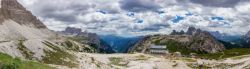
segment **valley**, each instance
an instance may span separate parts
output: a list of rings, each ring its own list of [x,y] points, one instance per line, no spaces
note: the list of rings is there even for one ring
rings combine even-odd
[[[176,58],[170,57],[172,58],[166,57],[156,57],[151,55],[139,53],[133,54],[100,54],[82,53],[78,53],[79,57],[80,63],[79,69],[89,69],[87,68],[96,69],[142,69],[163,69],[167,68],[176,69],[183,69],[183,68],[187,69],[204,68],[209,68],[207,69],[213,68],[222,69],[226,68],[235,69],[245,69],[249,68],[249,66],[250,56],[248,55],[233,57],[225,59],[215,60],[197,59],[193,58],[181,57],[174,57]]]
[[[106,35],[89,31],[84,27],[77,28],[70,25],[65,26],[64,30],[57,31],[49,29],[43,22],[38,19],[41,17],[34,16],[32,12],[27,9],[17,0],[0,0],[0,69],[250,69],[250,31],[243,35],[230,35],[222,33],[218,31],[214,32],[198,28],[191,25],[187,27],[174,30],[168,34],[166,33],[162,34],[154,33],[146,33],[142,35],[130,35],[130,37],[124,36],[117,34],[110,34]],[[157,24],[150,28],[143,28],[142,31],[153,31],[168,25],[162,24]],[[186,18],[176,15],[177,19],[181,18],[182,19],[173,22],[177,23]],[[105,15],[106,11],[96,11],[100,14]],[[211,19],[224,20],[224,18],[216,17]],[[144,21],[139,19],[138,25],[142,24]],[[130,17],[136,15],[131,12]],[[139,29],[140,27],[133,26],[133,28]],[[135,33],[139,30],[136,30],[132,33]],[[108,28],[108,31],[113,30]],[[190,13],[189,16],[194,15]],[[99,24],[92,24],[99,26]]]

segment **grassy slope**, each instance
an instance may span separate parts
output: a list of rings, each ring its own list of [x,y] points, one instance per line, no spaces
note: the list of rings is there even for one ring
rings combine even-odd
[[[19,40],[18,47],[18,48],[24,56],[26,59],[32,60],[33,56],[34,53],[29,50],[24,46],[24,41],[26,40]]]
[[[191,53],[200,53],[197,51],[191,50],[182,45],[182,43],[172,40],[169,40],[163,43],[160,43],[160,40],[158,40],[154,42],[155,44],[160,45],[166,45],[166,49],[171,53],[175,52],[179,52],[183,54],[184,55],[189,55]]]
[[[68,37],[67,41],[68,39],[68,41],[65,42],[67,49],[77,51],[84,52],[82,51],[86,52],[93,53],[97,52],[97,48],[98,48],[95,44],[91,44],[87,42],[88,40],[88,38],[81,36],[76,36],[74,37]],[[89,45],[89,47],[83,47],[82,50],[79,50],[79,47],[75,46],[77,45],[73,43],[74,41],[77,42],[84,44]]]
[[[53,49],[55,51],[46,51],[45,49],[45,54],[47,55],[43,57],[43,62],[45,63],[54,64],[66,66],[73,68],[79,66],[74,62],[78,62],[76,61],[76,57],[73,55],[67,52],[53,44],[46,41],[43,43],[45,44],[49,47]]]
[[[180,43],[176,41],[172,40],[168,40],[167,42],[161,43],[159,42],[162,40],[158,40],[153,43],[161,45],[165,45],[167,46],[167,50],[170,52],[180,52],[184,55],[188,55],[187,56],[191,53],[196,53],[198,57],[208,59],[222,59],[232,57],[246,55],[250,54],[250,48],[233,48],[225,50],[222,52],[220,52],[212,54],[207,53],[203,52],[196,51],[185,48],[185,46],[184,46]]]
[[[210,59],[222,59],[226,58],[239,56],[246,55],[250,54],[250,48],[232,48],[234,49],[229,49],[222,52],[211,54],[198,54],[198,56],[203,58]]]
[[[27,61],[21,60],[18,58],[14,58],[6,54],[4,54],[0,53],[0,69],[57,69],[52,67],[51,67],[45,64],[32,61]]]

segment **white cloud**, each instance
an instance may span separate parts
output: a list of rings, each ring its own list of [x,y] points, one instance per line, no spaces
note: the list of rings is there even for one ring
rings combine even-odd
[[[233,17],[237,16],[238,13],[232,8],[216,8],[211,11],[213,15],[214,14],[216,16],[220,16],[228,18],[235,18]]]
[[[249,5],[250,2],[246,2],[248,3],[243,3],[240,5],[236,6],[237,11],[239,11],[241,13],[248,13],[249,15],[250,9],[250,3]]]
[[[181,1],[179,0],[154,0],[151,7],[150,1],[146,1],[147,5],[140,3],[138,3],[142,5],[130,4],[136,6],[126,6],[127,4],[121,4],[121,0],[19,0],[22,4],[30,10],[44,22],[50,29],[55,30],[63,30],[66,26],[78,27],[88,31],[100,34],[117,34],[126,36],[127,35],[136,35],[161,34],[169,34],[173,30],[181,30],[186,29],[190,26],[194,26],[201,29],[209,31],[218,31],[229,34],[236,35],[243,34],[250,30],[250,6],[249,2],[239,2],[239,4],[235,3],[235,5],[228,5],[227,3],[225,8],[223,5],[211,6],[206,6],[206,3],[202,4],[190,2],[190,0]],[[127,10],[135,7],[139,8],[138,12],[133,12],[135,16],[129,16],[126,14],[131,13]],[[178,23],[173,23],[172,21],[176,15],[184,17],[185,18]],[[211,21],[210,19],[215,16],[223,17],[226,20],[218,21]],[[137,24],[138,20],[142,20],[142,23],[138,23]],[[105,14],[96,11],[101,11],[106,12]],[[155,11],[161,11],[165,13],[159,13]],[[188,13],[192,13],[192,15],[185,15]],[[141,0],[137,2],[145,2]],[[130,2],[134,3],[133,1]]]

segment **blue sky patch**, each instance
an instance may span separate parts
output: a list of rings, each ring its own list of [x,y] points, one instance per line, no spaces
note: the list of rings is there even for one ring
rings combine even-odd
[[[163,11],[156,11],[156,13],[161,14],[166,13]]]
[[[141,19],[139,19],[139,21],[138,19],[136,23],[141,23],[145,22]]]
[[[136,15],[135,14],[134,12],[131,12],[127,13],[127,17],[128,16],[132,17]]]
[[[227,22],[222,22],[224,23],[215,23],[210,25],[209,27],[218,27],[231,28],[231,24]]]
[[[176,18],[172,20],[173,23],[177,23],[182,20],[184,20],[184,17],[176,15],[178,16],[174,17]]]
[[[189,12],[184,15],[188,16],[192,16],[194,14],[190,12]]]
[[[217,20],[220,21],[225,19],[222,17],[211,17],[212,20]]]
[[[96,11],[102,13],[103,14],[107,14],[107,11],[102,10],[98,11]]]

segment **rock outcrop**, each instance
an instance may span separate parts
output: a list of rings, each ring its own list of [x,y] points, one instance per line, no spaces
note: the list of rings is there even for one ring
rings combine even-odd
[[[56,33],[49,30],[41,21],[36,18],[36,16],[33,16],[31,12],[27,10],[20,4],[19,4],[17,0],[0,0],[1,5],[0,8],[0,53],[4,53],[9,55],[13,57],[19,57],[23,59],[34,60],[40,61],[45,63],[52,64],[70,66],[76,65],[75,56],[71,54],[67,48],[70,47],[76,47],[78,48],[80,44],[76,42],[65,42],[69,40],[59,35],[56,35]]]
[[[250,30],[249,32],[244,35],[243,35],[241,39],[242,39],[241,43],[243,46],[244,47],[250,48]]]
[[[91,33],[86,31],[82,32],[82,29],[78,28],[71,27],[67,27],[64,31],[60,31],[59,33],[62,33],[64,36],[74,38],[78,40],[75,40],[83,44],[89,45],[89,47],[93,47],[90,49],[95,50],[91,52],[106,53],[115,53],[115,52],[111,47],[111,46],[104,41],[100,39],[100,37],[95,33]]]
[[[82,32],[82,29],[78,28],[71,27],[67,27],[65,30],[60,32],[61,33],[66,36],[80,37],[85,38],[87,42],[86,43],[90,44],[94,44],[98,46],[100,46],[100,40],[99,36],[95,33],[91,33],[86,31]]]
[[[0,23],[1,21],[0,25],[4,20],[10,19],[22,25],[25,25],[30,27],[41,28],[46,28],[46,26],[39,20],[34,16],[33,16],[31,12],[26,10],[21,4],[19,4],[17,0],[1,0],[0,16]]]
[[[25,54],[27,57],[27,53],[21,53],[23,52],[22,50],[24,49],[19,49],[20,47],[18,46],[23,46],[26,50],[33,53],[31,56],[36,58],[37,59],[42,59],[41,55],[42,56],[45,55],[43,49],[49,50],[49,47],[48,47],[41,42],[46,41],[48,41],[48,39],[55,36],[55,34],[48,29],[47,28],[45,25],[34,16],[33,16],[31,12],[26,10],[21,4],[19,4],[17,0],[1,0],[0,17],[0,52],[6,53],[12,56],[21,57],[25,57]]]
[[[249,41],[246,42],[249,42],[250,41],[250,35],[250,31],[244,35],[243,38],[243,39],[248,40],[249,40]]]
[[[75,36],[81,34],[82,32],[83,31],[79,28],[69,27],[67,27],[64,31],[60,32],[66,35],[71,35]]]
[[[225,49],[224,45],[216,40],[209,32],[203,31],[199,29],[195,29],[194,27],[190,27],[186,33],[179,35],[152,35],[144,37],[144,38],[128,51],[131,52],[140,52],[147,53],[149,50],[151,44],[160,44],[167,45],[167,49],[171,52],[181,51],[179,52],[183,53],[192,52],[197,52],[214,53],[219,52],[225,50]],[[173,49],[174,50],[169,50],[169,49]]]

